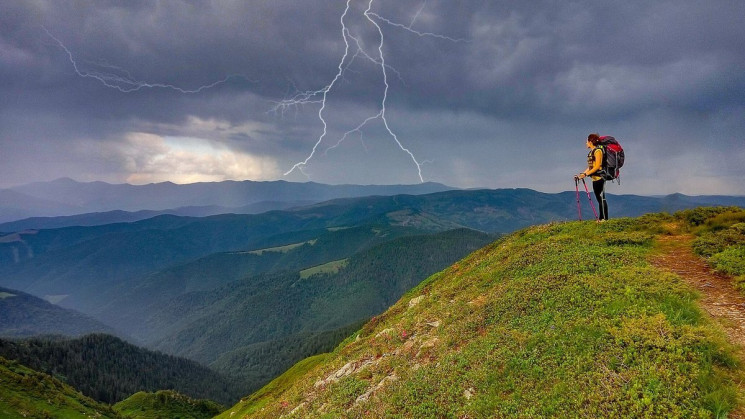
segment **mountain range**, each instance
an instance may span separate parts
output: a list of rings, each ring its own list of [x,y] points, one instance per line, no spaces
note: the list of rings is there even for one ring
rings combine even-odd
[[[63,308],[38,297],[19,291],[0,287],[0,336],[17,338],[44,335],[55,335],[76,336],[94,333],[103,333],[113,334],[117,332],[113,328],[77,311]]]
[[[129,279],[123,276],[116,282],[97,281],[98,274],[82,271],[76,259],[69,265],[58,263],[69,258],[53,258],[42,266],[59,274],[58,281],[36,281],[36,287],[65,287],[79,293],[74,299],[53,294],[60,304],[81,301],[86,303],[75,307],[113,326],[121,335],[133,337],[133,341],[167,353],[188,357],[213,366],[218,371],[241,371],[255,389],[302,358],[332,348],[352,331],[349,327],[380,312],[407,290],[426,277],[492,240],[494,236],[467,229],[461,229],[429,234],[410,227],[371,225],[338,229],[300,232],[302,242],[294,245],[212,254],[197,260],[149,274]],[[295,348],[282,354],[261,352],[258,343],[276,348],[291,345]],[[235,367],[242,362],[259,368]],[[55,250],[37,257],[44,259]]]
[[[256,389],[307,356],[330,351],[371,317],[377,316],[425,278],[500,237],[531,225],[569,221],[578,218],[575,192],[548,194],[526,189],[458,190],[435,184],[391,187],[331,187],[326,185],[279,182],[234,182],[191,186],[167,184],[141,187],[64,181],[29,185],[26,191],[37,203],[45,193],[66,208],[96,208],[105,211],[55,217],[17,219],[0,226],[0,309],[6,308],[10,322],[0,329],[0,335],[42,334],[49,330],[70,336],[103,331],[155,350],[195,360],[223,374],[240,376],[247,389]],[[609,195],[612,218],[710,205],[745,206],[745,197],[708,196],[694,197],[677,194],[660,197]],[[283,208],[253,214],[230,211],[239,200],[254,208]],[[364,193],[377,189],[378,195],[345,197],[321,201],[323,195]],[[114,193],[122,193],[123,207],[109,210]],[[582,219],[593,217],[584,195]],[[152,207],[145,207],[148,196],[162,195]],[[421,194],[394,194],[406,187]],[[63,321],[72,326],[68,331],[53,321]],[[43,315],[32,317],[20,315],[39,311]],[[192,211],[190,216],[176,215],[181,211]],[[425,194],[427,188],[445,189]],[[264,190],[265,196],[248,191]],[[55,186],[65,193],[50,192]],[[192,201],[178,201],[192,195]],[[221,193],[242,195],[226,197]]]
[[[53,217],[102,212],[115,212],[104,216],[98,216],[100,224],[148,218],[159,213],[182,215],[204,216],[222,213],[258,213],[276,209],[284,209],[295,205],[319,202],[337,198],[375,195],[422,194],[454,189],[437,183],[427,183],[408,185],[328,185],[311,182],[303,183],[280,181],[257,182],[253,181],[233,181],[178,184],[167,182],[143,185],[113,184],[102,182],[77,182],[67,177],[49,182],[38,182],[0,190],[0,224],[33,217]],[[60,227],[64,225],[43,225],[50,220],[41,219],[34,228]],[[136,212],[145,211],[135,215],[116,213],[116,211]],[[0,227],[0,231],[15,231],[16,227],[9,230]]]
[[[404,195],[423,195],[460,189],[432,182],[410,185],[328,185],[311,182],[301,183],[278,181],[257,182],[247,181],[210,182],[179,185],[168,182],[144,185],[112,184],[101,182],[78,182],[65,177],[51,182],[39,182],[0,190],[0,232],[14,232],[29,229],[45,229],[72,226],[92,226],[123,222],[134,222],[165,214],[198,217],[229,213],[242,214],[257,214],[273,210],[285,210],[340,198]],[[698,205],[744,205],[745,197],[713,195],[709,196],[686,196],[679,193],[665,196],[647,197],[657,201],[651,206],[658,210],[673,211],[681,206],[687,208]],[[586,217],[592,216],[585,196],[580,196]],[[620,210],[616,215],[632,215],[633,210],[614,207],[610,211]],[[577,202],[572,192],[563,194],[566,202]]]
[[[295,245],[317,239],[324,230],[376,224],[409,228],[423,232],[433,232],[465,227],[489,233],[507,233],[533,224],[574,219],[577,215],[575,198],[572,193],[549,194],[523,189],[508,190],[456,190],[423,195],[400,195],[339,199],[283,211],[272,211],[260,214],[228,214],[205,217],[188,217],[163,215],[135,222],[106,224],[97,226],[18,231],[0,236],[0,285],[45,297],[66,307],[89,313],[100,312],[104,309],[94,296],[114,287],[128,287],[148,276],[219,253],[249,251],[280,246]],[[620,195],[611,197],[611,216],[633,216],[656,211],[673,211],[700,205],[700,200],[715,200],[716,197],[688,197],[677,195],[663,198]],[[729,201],[745,203],[745,198],[730,197]],[[591,217],[585,205],[585,218]]]

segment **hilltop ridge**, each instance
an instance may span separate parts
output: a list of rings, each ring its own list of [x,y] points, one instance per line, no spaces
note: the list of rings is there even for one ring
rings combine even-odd
[[[495,242],[421,283],[387,311],[372,320],[330,354],[307,359],[258,392],[244,399],[218,417],[503,417],[516,416],[557,417],[722,417],[736,409],[743,392],[735,383],[742,380],[738,350],[728,342],[722,328],[697,306],[697,293],[678,276],[650,264],[659,237],[672,234],[683,221],[679,216],[656,214],[633,219],[614,219],[605,223],[571,222],[530,227]]]

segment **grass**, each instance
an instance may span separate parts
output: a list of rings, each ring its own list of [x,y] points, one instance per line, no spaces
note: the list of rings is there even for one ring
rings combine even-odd
[[[114,409],[124,418],[143,419],[177,418],[182,419],[204,419],[211,418],[223,411],[225,408],[209,400],[195,400],[173,391],[163,390],[153,393],[139,392],[114,405]]]
[[[253,251],[241,252],[242,253],[254,254],[261,256],[265,252],[286,253],[294,249],[302,246],[306,244],[313,245],[316,243],[316,240],[312,240],[304,242],[297,243],[281,246],[262,249],[254,250]]]
[[[0,300],[3,299],[11,297],[15,297],[17,295],[10,293],[4,292],[0,292]]]
[[[682,211],[679,215],[686,223],[686,227],[697,236],[692,247],[696,253],[707,258],[711,266],[717,271],[733,276],[733,284],[741,293],[745,294],[745,210],[735,207],[716,207],[712,208],[704,208]]]
[[[52,304],[57,304],[69,296],[69,294],[63,294],[59,295],[45,295],[44,298],[46,300]]]
[[[324,264],[313,267],[300,271],[300,278],[305,279],[317,274],[324,274],[328,273],[333,274],[338,273],[343,267],[347,266],[348,260],[343,258],[342,260],[338,260],[329,262]]]
[[[647,261],[657,235],[671,232],[669,225],[684,219],[662,214],[634,219],[612,220],[602,224],[575,222],[540,226],[523,230],[498,241],[424,281],[381,316],[376,317],[303,376],[298,374],[262,399],[262,408],[251,412],[256,417],[276,417],[293,412],[295,417],[471,417],[723,417],[738,405],[738,393],[734,382],[741,379],[736,355],[721,331],[696,306],[697,295],[676,276],[653,268]],[[702,226],[711,215],[695,221]]]
[[[320,354],[301,361],[258,391],[248,397],[243,399],[236,405],[216,417],[216,419],[237,417],[242,418],[248,416],[261,410],[270,401],[275,400],[297,380],[313,368],[322,363],[328,358],[329,354]]]
[[[91,417],[106,418],[119,418],[120,416],[109,407],[84,396],[69,386],[48,375],[34,371],[21,365],[14,361],[8,361],[0,356],[0,417],[5,419],[24,418],[87,418]]]

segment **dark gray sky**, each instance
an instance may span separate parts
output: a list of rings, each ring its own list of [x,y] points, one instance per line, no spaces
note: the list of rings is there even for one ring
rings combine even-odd
[[[0,11],[0,188],[61,177],[122,183],[219,181],[229,179],[312,181],[327,183],[392,184],[434,181],[458,187],[526,187],[548,192],[573,189],[572,175],[585,167],[584,139],[591,132],[618,137],[628,154],[621,185],[608,188],[610,193],[659,194],[677,192],[692,194],[745,194],[745,2],[739,0],[614,1],[350,0],[348,10],[346,0],[160,1],[110,1],[3,0]]]

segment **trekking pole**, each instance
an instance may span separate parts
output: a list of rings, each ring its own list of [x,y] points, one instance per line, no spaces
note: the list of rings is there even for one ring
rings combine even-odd
[[[581,210],[580,200],[580,196],[579,192],[578,185],[579,180],[577,176],[574,177],[575,183],[576,197],[578,212],[579,221],[582,221]]]
[[[584,185],[585,191],[586,189],[587,196],[594,214],[596,221],[600,220],[599,219],[598,216],[597,211],[596,211],[590,195],[584,178],[582,178],[582,181]]]

